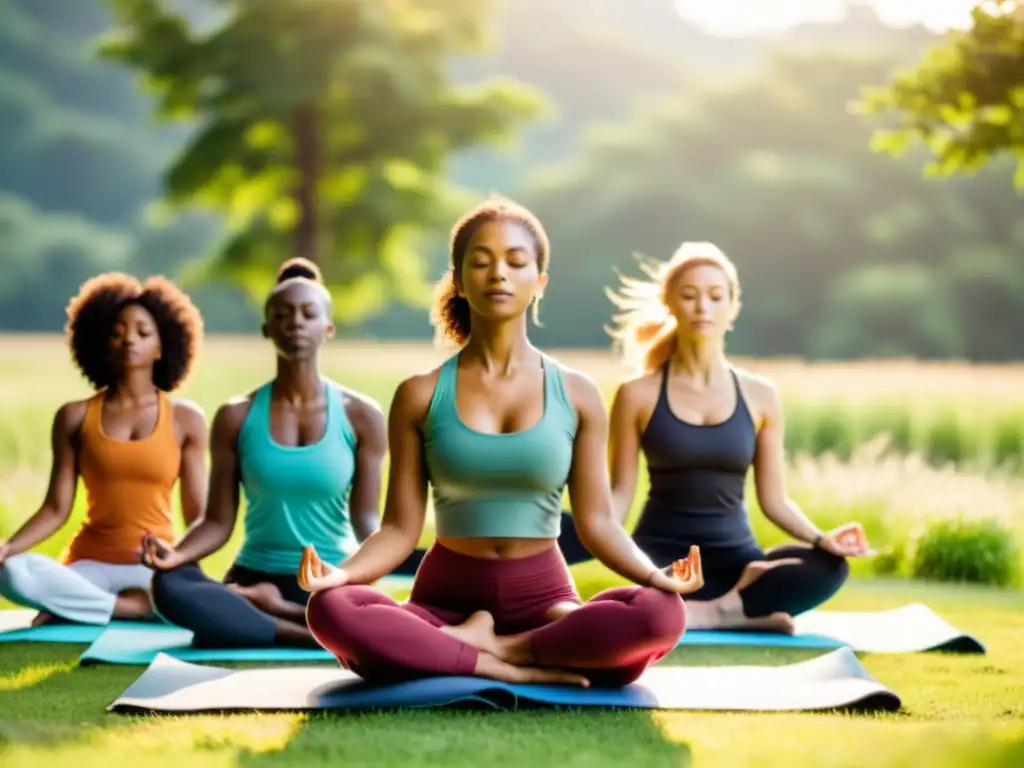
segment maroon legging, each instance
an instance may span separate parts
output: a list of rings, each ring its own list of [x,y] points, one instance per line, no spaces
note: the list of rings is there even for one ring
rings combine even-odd
[[[623,587],[606,590],[582,605],[563,557],[556,546],[540,554],[515,560],[487,560],[463,556],[435,543],[418,569],[409,601],[402,605],[372,586],[347,585],[314,594],[307,606],[307,621],[312,635],[345,666],[369,681],[389,682],[433,675],[473,675],[477,664],[478,650],[439,630],[442,626],[461,624],[474,611],[485,610],[493,615],[497,635],[527,633],[537,666],[571,669],[586,675],[592,685],[619,686],[635,681],[648,667],[672,651],[685,628],[685,607],[680,596],[649,587]],[[552,621],[545,615],[549,608],[562,602],[580,606]]]

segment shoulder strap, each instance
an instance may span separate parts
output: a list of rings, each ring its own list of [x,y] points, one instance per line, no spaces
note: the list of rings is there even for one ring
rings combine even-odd
[[[443,362],[439,369],[438,374],[427,415],[428,422],[442,416],[447,410],[455,408],[455,396],[459,353],[456,353]]]
[[[357,440],[354,427],[348,416],[345,406],[345,399],[340,387],[325,377],[321,377],[327,402],[327,417],[328,429],[332,430],[333,435],[338,437],[352,449],[356,448]]]
[[[157,393],[158,401],[158,417],[156,429],[157,433],[168,437],[176,443],[174,424],[174,404],[172,399],[169,394],[159,389]]]
[[[563,366],[551,356],[541,353],[544,372],[546,405],[545,412],[549,415],[553,407],[561,408],[574,424],[576,420],[576,409],[568,393],[565,383]]]
[[[95,435],[99,436],[101,434],[100,423],[102,416],[102,407],[105,391],[101,390],[89,398],[86,403],[86,409],[81,428],[81,435],[86,436]]]
[[[269,418],[269,405],[273,381],[269,381],[259,387],[254,394],[239,433],[239,440],[250,440],[257,436],[269,440],[270,425]]]

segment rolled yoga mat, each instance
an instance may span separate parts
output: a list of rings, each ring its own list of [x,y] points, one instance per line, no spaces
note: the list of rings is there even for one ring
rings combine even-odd
[[[858,652],[879,653],[910,653],[930,651],[941,651],[971,654],[986,654],[986,648],[978,639],[955,628],[923,604],[915,603],[891,610],[858,612],[812,611],[795,617],[796,631],[793,635],[776,633],[745,631],[688,630],[680,640],[678,645],[784,647],[829,649],[849,647]]]
[[[808,711],[842,709],[895,712],[902,705],[899,696],[872,678],[849,648],[843,648],[813,659],[785,666],[651,667],[636,683],[620,688],[591,688],[545,685],[513,685],[475,677],[454,676],[434,677],[390,685],[371,685],[344,668],[294,667],[234,670],[190,664],[161,654],[107,710],[119,713],[185,713],[247,711],[344,710],[371,708],[432,708],[453,705],[473,705],[505,710],[534,705],[685,710],[748,711]]]

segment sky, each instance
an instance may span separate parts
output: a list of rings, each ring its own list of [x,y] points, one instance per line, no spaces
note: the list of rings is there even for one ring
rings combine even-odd
[[[734,36],[784,29],[796,23],[835,20],[841,17],[846,4],[845,0],[675,0],[681,15],[690,19],[716,34]],[[865,4],[873,5],[884,22],[894,25],[903,25],[919,22],[936,31],[943,31],[952,27],[964,27],[968,21],[970,9],[977,4],[976,0],[864,0]]]

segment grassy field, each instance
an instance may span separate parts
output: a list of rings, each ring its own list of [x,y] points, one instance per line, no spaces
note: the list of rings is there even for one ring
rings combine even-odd
[[[974,631],[990,647],[987,657],[965,657],[937,654],[863,657],[864,664],[876,678],[902,695],[904,711],[885,715],[730,713],[565,710],[504,713],[405,711],[314,716],[283,714],[143,718],[105,714],[104,707],[133,682],[140,668],[74,666],[82,647],[15,645],[0,649],[0,764],[7,768],[101,764],[111,768],[302,766],[501,766],[552,765],[593,768],[757,765],[784,768],[877,768],[983,766],[1020,766],[1024,757],[1024,654],[1019,639],[1024,629],[1024,604],[1019,593],[977,588],[939,587],[874,580],[853,584],[832,605],[853,610],[891,607],[921,599],[956,624]],[[677,652],[663,664],[779,664],[809,657],[813,652],[693,648]],[[592,568],[578,568],[578,581],[588,592],[605,585],[607,577]]]
[[[864,657],[868,670],[903,697],[904,711],[884,716],[544,711],[509,714],[433,712],[369,713],[331,717],[285,715],[173,718],[132,718],[105,714],[104,707],[131,683],[140,670],[108,667],[78,669],[73,662],[82,649],[71,646],[0,645],[0,765],[11,768],[41,764],[163,766],[405,765],[419,763],[443,765],[679,766],[683,765],[834,766],[951,766],[970,760],[979,765],[1024,765],[1024,594],[1014,590],[857,578],[828,607],[840,609],[881,609],[921,600],[990,646],[988,657],[929,655]],[[902,363],[827,365],[751,360],[742,363],[778,381],[787,407],[792,458],[788,479],[794,496],[821,525],[861,518],[880,547],[899,541],[936,518],[990,515],[1021,531],[1024,521],[1024,486],[1017,471],[1024,448],[1024,417],[1019,394],[1024,388],[1024,367],[977,367]],[[9,534],[40,502],[48,469],[48,425],[59,402],[89,394],[58,338],[0,336],[0,537]],[[386,409],[399,378],[439,362],[440,355],[426,346],[336,343],[324,357],[327,374],[375,396]],[[208,343],[200,365],[184,392],[212,412],[221,402],[268,379],[273,360],[266,344],[249,339],[216,339]],[[686,649],[666,662],[688,664],[789,663],[809,653],[735,649]],[[568,352],[558,356],[596,376],[609,396],[622,374],[603,354]],[[575,569],[582,593],[589,594],[615,583],[604,569],[589,564]],[[765,524],[754,507],[751,515],[766,544],[782,538]],[[211,561],[211,571],[226,569],[237,541]],[[41,548],[55,554],[64,543],[63,534]]]

